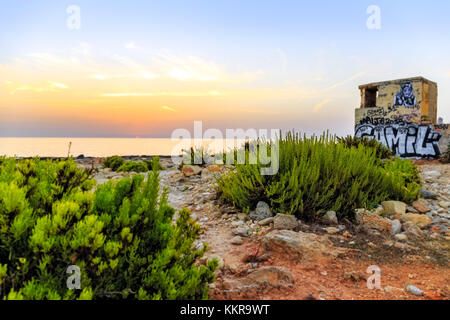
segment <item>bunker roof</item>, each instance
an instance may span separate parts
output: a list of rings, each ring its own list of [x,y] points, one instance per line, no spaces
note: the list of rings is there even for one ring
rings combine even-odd
[[[359,88],[361,90],[366,88],[370,88],[377,87],[383,85],[395,84],[399,84],[403,83],[407,81],[419,81],[426,82],[431,84],[435,84],[437,85],[438,84],[425,78],[420,76],[418,77],[407,78],[394,80],[389,81],[385,81],[377,82],[366,84],[360,85]]]

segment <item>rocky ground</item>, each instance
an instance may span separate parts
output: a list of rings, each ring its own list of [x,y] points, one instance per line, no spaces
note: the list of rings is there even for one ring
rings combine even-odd
[[[357,210],[358,224],[338,221],[334,212],[328,212],[323,221],[313,224],[306,224],[293,217],[271,212],[267,204],[260,202],[255,210],[248,215],[224,205],[217,199],[214,175],[219,175],[232,168],[224,166],[185,166],[181,172],[169,159],[162,159],[161,163],[167,168],[160,173],[161,185],[169,189],[169,203],[177,209],[187,207],[201,226],[201,234],[196,246],[203,246],[205,242],[210,249],[200,264],[208,259],[217,258],[220,264],[215,283],[211,285],[210,295],[214,299],[450,299],[449,249],[450,245],[450,166],[434,161],[417,161],[423,181],[422,198],[410,205],[395,201],[386,201],[373,211]],[[108,169],[101,168],[101,159],[79,159],[80,166],[94,166],[98,168],[95,178],[100,184],[112,179],[119,179],[130,174],[112,172]],[[378,289],[368,289],[376,283],[376,278],[380,279]]]

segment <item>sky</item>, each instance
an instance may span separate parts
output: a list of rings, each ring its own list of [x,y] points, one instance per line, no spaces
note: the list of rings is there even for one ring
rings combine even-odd
[[[204,129],[244,128],[296,130],[311,134],[328,130],[339,135],[353,134],[354,110],[360,103],[358,84],[417,76],[422,76],[437,82],[439,87],[438,114],[448,124],[450,117],[450,2],[446,0],[425,1],[403,0],[390,1],[364,0],[271,1],[229,0],[190,1],[84,0],[58,1],[0,0],[0,137],[168,137],[177,128],[192,130],[195,120],[202,120]],[[380,9],[380,29],[367,28],[367,21],[373,13],[366,10],[374,4]],[[71,6],[79,8],[79,20],[74,14],[78,11],[68,10]]]

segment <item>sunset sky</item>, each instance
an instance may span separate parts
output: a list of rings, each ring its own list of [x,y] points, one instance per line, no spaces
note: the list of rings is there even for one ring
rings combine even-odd
[[[362,1],[244,1],[187,1],[86,1],[0,0],[0,137],[169,137],[173,130],[179,128],[192,129],[194,120],[203,120],[203,128],[267,128],[294,129],[310,133],[319,133],[327,129],[340,135],[353,133],[354,111],[360,103],[358,84],[416,76],[423,76],[438,83],[439,89],[438,115],[450,123],[450,4],[449,0],[437,1]],[[381,8],[381,30],[370,30],[366,27],[367,7],[376,4]],[[69,30],[66,22],[70,15],[66,10],[71,4],[81,8],[80,29]]]

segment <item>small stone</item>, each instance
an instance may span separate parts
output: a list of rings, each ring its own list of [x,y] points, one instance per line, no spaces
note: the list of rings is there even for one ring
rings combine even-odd
[[[405,241],[409,238],[404,234],[396,234],[395,237],[396,240],[401,241]]]
[[[274,223],[274,229],[283,230],[292,230],[298,227],[298,222],[295,216],[293,215],[289,215],[278,213],[275,217],[273,221]]]
[[[239,236],[248,237],[249,235],[249,229],[245,227],[239,227],[234,229],[233,228],[232,233]]]
[[[412,294],[417,296],[421,296],[423,295],[423,291],[420,289],[412,285],[408,285],[406,288],[407,291]]]
[[[233,273],[237,273],[238,271],[238,267],[234,264],[230,264],[228,267],[229,270]]]
[[[237,221],[234,221],[231,223],[232,227],[239,227],[243,225],[245,223],[241,220]]]
[[[439,201],[439,206],[445,209],[448,209],[450,206],[450,202],[446,201],[441,201],[440,203]]]
[[[421,199],[416,201],[411,205],[415,208],[415,209],[421,213],[426,213],[430,211],[431,210],[428,205],[426,201],[426,200]]]
[[[273,216],[268,204],[262,201],[258,202],[256,209],[250,213],[250,218],[257,221],[260,221]]]
[[[384,210],[384,214],[387,215],[391,215],[404,214],[406,211],[406,205],[404,202],[398,201],[385,201],[381,203],[381,204]]]
[[[242,238],[240,237],[242,236],[236,236],[231,239],[231,244],[236,245],[240,245],[244,242]]]
[[[392,224],[391,220],[382,217],[374,213],[373,213],[366,211],[363,213],[357,213],[357,220],[364,228],[367,232],[371,232],[373,233],[375,229],[375,231],[391,233],[392,231]]]
[[[333,227],[329,227],[324,230],[326,230],[328,234],[335,234],[341,231],[337,228]]]
[[[332,225],[337,225],[338,223],[338,221],[337,217],[336,212],[333,211],[329,211],[324,215],[323,219],[324,223]]]
[[[239,213],[238,212],[237,217],[240,218],[238,219],[243,221],[247,219],[248,215],[244,213]]]
[[[397,219],[392,221],[392,229],[391,234],[394,235],[395,235],[401,232],[402,228],[401,222]]]
[[[202,168],[198,166],[194,165],[183,165],[182,170],[182,172],[185,177],[189,177],[200,174],[202,170]]]
[[[258,225],[262,226],[266,226],[274,222],[274,218],[272,217],[259,221],[258,220]]]
[[[320,274],[324,276],[327,276],[329,274],[325,271],[321,271]]]
[[[409,222],[409,223],[403,225],[404,230],[406,231],[406,236],[407,234],[408,238],[422,238],[424,235],[423,231],[416,225],[412,224],[414,223]]]
[[[343,234],[343,236],[347,238],[351,238],[352,237],[352,233],[351,235],[348,231],[345,231]]]
[[[400,221],[404,223],[408,222],[412,222],[413,224],[418,226],[420,228],[424,228],[428,226],[432,221],[428,216],[421,214],[408,213],[406,214],[405,214],[400,217]]]
[[[428,190],[422,189],[421,192],[421,197],[427,199],[437,199],[437,194],[433,192]]]

